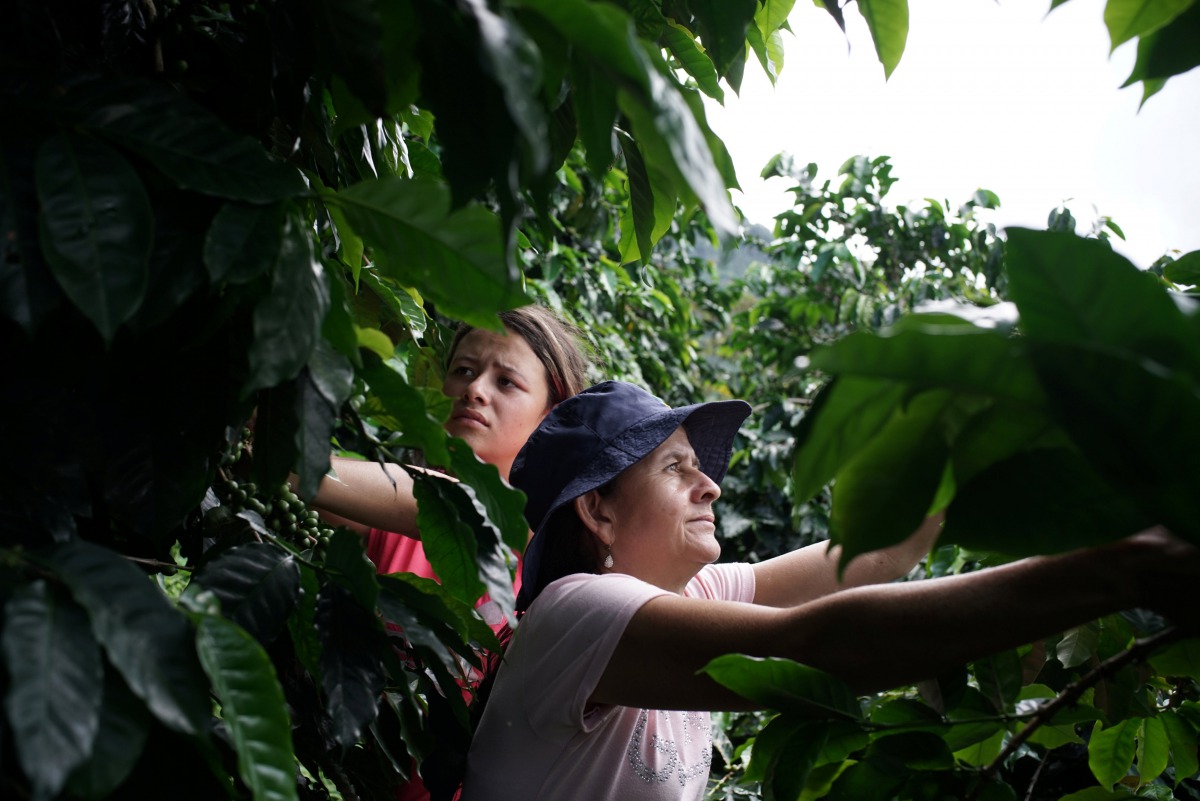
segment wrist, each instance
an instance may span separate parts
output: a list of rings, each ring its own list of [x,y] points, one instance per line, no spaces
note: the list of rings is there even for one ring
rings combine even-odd
[[[1154,527],[1101,547],[1103,561],[1115,590],[1119,592],[1125,608],[1159,608],[1162,595],[1178,582],[1173,574],[1187,569],[1187,565],[1195,561],[1195,548],[1179,540],[1162,527]]]

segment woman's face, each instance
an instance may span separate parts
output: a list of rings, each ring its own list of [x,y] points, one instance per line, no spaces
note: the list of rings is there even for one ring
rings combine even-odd
[[[507,479],[512,462],[525,441],[549,410],[549,388],[544,366],[525,340],[515,333],[500,334],[475,328],[461,339],[449,365],[443,386],[443,392],[454,399],[452,414],[445,426],[448,433],[466,440],[481,459],[497,466],[502,476]]]
[[[650,454],[621,474],[612,493],[597,500],[611,524],[613,569],[636,576],[665,589],[679,592],[700,568],[715,561],[720,556],[720,546],[715,537],[715,520],[712,504],[720,495],[720,487],[702,471],[685,431],[682,426]]]

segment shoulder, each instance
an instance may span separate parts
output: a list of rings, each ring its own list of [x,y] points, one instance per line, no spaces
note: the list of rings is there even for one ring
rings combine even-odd
[[[578,574],[559,579],[547,587],[532,604],[516,628],[504,660],[526,674],[545,677],[570,674],[578,687],[577,672],[587,673],[590,665],[603,669],[623,632],[641,607],[654,598],[673,594],[629,576]],[[587,696],[598,677],[597,673],[591,680]]]
[[[753,568],[749,563],[729,563],[705,566],[689,583],[682,594],[686,597],[714,600],[721,600],[745,602],[753,602],[755,594],[755,578]]]
[[[560,613],[564,610],[588,608],[595,606],[611,609],[633,603],[642,603],[656,596],[671,593],[634,577],[617,573],[601,575],[581,573],[567,576],[550,584],[530,607],[529,616],[533,616],[535,611],[552,609]]]
[[[596,631],[611,629],[621,630],[641,607],[652,598],[671,593],[630,576],[619,574],[574,574],[555,581],[542,591],[521,620],[515,639],[542,641],[546,639],[553,641],[568,636],[568,632]]]

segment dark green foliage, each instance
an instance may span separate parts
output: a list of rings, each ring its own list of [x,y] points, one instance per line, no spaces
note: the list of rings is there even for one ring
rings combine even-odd
[[[243,628],[220,616],[205,616],[198,622],[196,636],[198,656],[210,681],[238,757],[238,774],[255,797],[283,801],[297,798],[289,720],[283,694],[267,653]]]
[[[702,113],[618,8],[576,2],[494,7],[483,3],[167,2],[152,4],[17,3],[2,34],[3,94],[8,122],[0,133],[3,369],[9,377],[0,410],[12,459],[2,468],[7,665],[38,644],[47,660],[4,672],[9,722],[22,737],[4,739],[5,792],[43,796],[143,793],[164,770],[205,774],[186,793],[226,792],[258,798],[343,795],[386,798],[432,745],[424,696],[460,698],[465,664],[494,637],[470,609],[482,590],[510,609],[514,551],[526,540],[521,497],[440,428],[447,406],[438,391],[445,315],[495,328],[495,312],[528,301],[515,247],[532,209],[544,208],[557,171],[580,133],[591,151],[592,180],[607,180],[619,107],[636,116],[632,142],[653,139],[645,164],[656,176],[657,239],[678,205],[702,203],[732,231],[732,212]],[[385,460],[412,446],[465,481],[422,491],[422,525],[447,588],[381,584],[356,537],[324,528],[282,481],[297,472],[299,496],[311,497],[338,441]],[[715,9],[681,23],[708,28],[731,58],[743,39],[711,24]],[[402,620],[405,636],[389,633],[388,618]]]
[[[1108,541],[1159,521],[1194,541],[1197,523],[1194,505],[1184,504],[1180,476],[1196,474],[1190,421],[1199,413],[1195,366],[1194,302],[1168,293],[1160,281],[1117,257],[1104,243],[1063,233],[1011,230],[1006,265],[1019,338],[981,317],[970,324],[943,311],[913,314],[876,335],[854,334],[813,354],[813,365],[836,375],[797,433],[797,488],[813,493],[830,474],[834,477],[832,533],[845,558],[901,540],[914,525],[900,515],[903,499],[916,495],[925,510],[947,508],[944,543],[1013,555],[1054,552]],[[1052,749],[1088,735],[1089,771],[1104,788],[1112,787],[1138,765],[1138,787],[1152,783],[1175,759],[1188,776],[1195,772],[1186,733],[1172,746],[1167,735],[1170,707],[1195,691],[1190,680],[1167,686],[1126,665],[1081,678],[1086,669],[1129,648],[1134,632],[1119,618],[1109,618],[1065,634],[1050,661],[1044,651],[1001,654],[970,666],[984,705],[978,716],[1023,719],[1037,709],[1023,702],[1067,692],[1068,676],[1096,693],[1094,717],[1068,707],[1051,720],[1033,717],[1031,742]],[[879,792],[919,795],[917,780],[944,784],[956,765],[923,748],[895,751],[897,718],[871,715],[871,745],[833,782],[830,798]],[[986,768],[984,779],[1002,770],[1002,729],[984,740],[941,734],[959,762]],[[1014,404],[1029,425],[1015,426],[994,411]],[[1039,696],[1026,687],[1031,670],[1052,684]],[[1146,618],[1135,622],[1139,635],[1162,625]],[[944,686],[935,697],[921,695],[946,710]],[[810,458],[825,467],[808,480]],[[888,773],[887,764],[903,764],[904,773]]]
[[[204,683],[199,674],[187,620],[133,565],[111,550],[79,539],[53,548],[41,558],[88,614],[93,635],[103,648],[108,659],[120,673],[130,688],[163,724],[181,733],[196,734],[206,729],[208,715],[204,693]]]
[[[71,772],[86,760],[99,728],[99,713],[103,688],[103,671],[99,646],[90,636],[85,612],[72,599],[56,595],[46,582],[40,581],[19,589],[8,601],[5,608],[3,645],[11,689],[5,707],[22,766],[26,769],[35,794],[55,796],[63,787]]]

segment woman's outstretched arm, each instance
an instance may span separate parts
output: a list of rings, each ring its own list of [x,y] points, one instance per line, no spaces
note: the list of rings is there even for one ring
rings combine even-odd
[[[817,543],[754,565],[756,588],[755,603],[763,606],[788,607],[799,605],[847,588],[891,581],[908,573],[931,549],[941,529],[943,515],[939,514],[925,519],[920,527],[901,543],[891,547],[863,554],[852,560],[839,578],[837,570],[841,552],[839,547],[830,548],[827,542]]]
[[[420,539],[411,472],[419,468],[339,457],[332,457],[333,474],[322,477],[316,497],[309,503],[327,522],[348,527],[364,536],[371,527]]]
[[[1148,605],[1167,615],[1187,613],[1191,590],[1200,571],[1200,552],[1158,529],[1116,543],[1053,557],[1037,557],[969,574],[923,581],[852,588],[788,609],[664,596],[649,601],[631,619],[592,698],[592,702],[656,708],[721,710],[753,708],[752,704],[696,672],[710,660],[725,653],[787,657],[833,674],[861,693],[908,684],[987,655],[1048,636],[1120,609]]]

